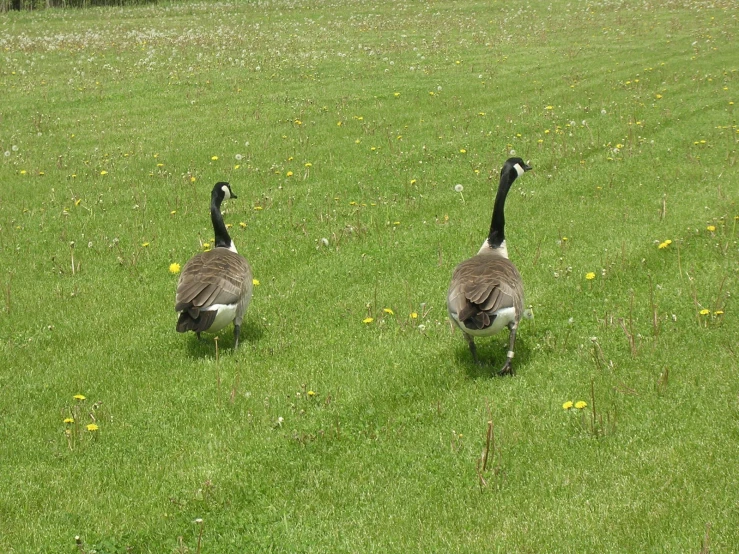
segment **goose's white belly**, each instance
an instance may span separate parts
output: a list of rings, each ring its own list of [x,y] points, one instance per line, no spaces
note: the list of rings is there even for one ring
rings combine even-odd
[[[510,323],[515,321],[516,317],[515,308],[512,307],[502,309],[495,313],[495,319],[490,327],[483,329],[469,329],[463,324],[465,323],[455,319],[455,320],[462,330],[468,334],[474,336],[490,336],[496,334],[509,325]]]
[[[236,315],[237,308],[237,304],[215,304],[202,311],[217,311],[217,314],[213,323],[210,328],[207,329],[207,332],[216,333],[224,328],[233,321]]]

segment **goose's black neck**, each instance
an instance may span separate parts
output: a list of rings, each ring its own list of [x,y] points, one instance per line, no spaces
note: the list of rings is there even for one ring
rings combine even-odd
[[[215,248],[221,247],[228,248],[232,247],[232,241],[222,216],[220,207],[224,197],[222,191],[219,195],[218,190],[214,190],[212,194],[210,210],[211,214],[211,219],[214,231],[215,241]]]
[[[515,170],[510,170],[506,171],[507,167],[502,171],[498,189],[495,200],[490,230],[488,237],[488,243],[491,248],[499,248],[505,239],[504,230],[505,225],[504,208],[506,198],[511,186],[518,175]]]

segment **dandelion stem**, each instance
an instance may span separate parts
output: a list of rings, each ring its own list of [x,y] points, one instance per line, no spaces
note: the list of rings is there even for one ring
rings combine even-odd
[[[664,220],[666,216],[666,193],[663,193],[662,202],[662,207],[660,220]]]
[[[725,274],[724,276],[719,287],[719,288],[714,306],[714,312],[720,309],[721,304],[721,300],[723,288],[727,277]]]
[[[659,325],[658,312],[657,307],[654,300],[654,292],[652,278],[651,274],[649,274],[649,284],[650,302],[652,311],[652,315],[653,331],[655,337],[659,336]]]
[[[594,389],[594,380],[591,376],[591,425],[592,433],[596,436],[596,407]]]
[[[6,313],[10,314],[11,308],[11,287],[13,274],[9,272],[8,277],[8,281],[5,287],[5,307]]]

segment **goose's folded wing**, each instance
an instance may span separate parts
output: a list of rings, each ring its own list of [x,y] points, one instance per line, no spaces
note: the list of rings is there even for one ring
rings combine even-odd
[[[245,259],[240,255],[224,249],[219,249],[195,255],[184,267],[179,280],[177,289],[175,310],[179,312],[193,307],[201,309],[217,304],[234,304],[238,302],[246,289],[251,289],[252,283],[251,270]]]
[[[487,325],[490,316],[502,309],[514,307],[517,314],[521,314],[523,301],[523,293],[520,275],[514,265],[506,259],[498,258],[491,260],[481,256],[477,256],[462,263],[455,269],[447,298],[449,310],[460,321],[464,321],[482,314],[487,314],[481,318],[481,325]]]

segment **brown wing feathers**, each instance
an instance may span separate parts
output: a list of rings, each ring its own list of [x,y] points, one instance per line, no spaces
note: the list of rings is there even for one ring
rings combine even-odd
[[[455,270],[452,280],[452,285],[449,297],[457,312],[459,321],[474,321],[477,328],[485,328],[492,323],[491,316],[501,309],[509,307],[515,307],[517,318],[522,314],[522,300],[523,292],[520,285],[521,281],[518,271],[510,261],[504,258],[493,258],[483,255],[478,255],[460,264]]]
[[[238,302],[241,296],[245,277],[249,276],[248,266],[242,256],[225,249],[218,249],[195,256],[185,266],[179,280],[176,298],[176,311],[180,311],[206,307],[216,304],[232,304]]]

